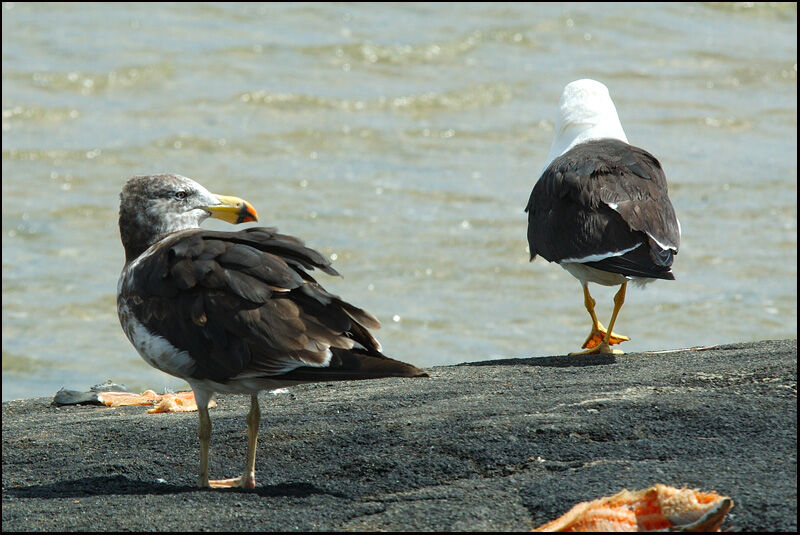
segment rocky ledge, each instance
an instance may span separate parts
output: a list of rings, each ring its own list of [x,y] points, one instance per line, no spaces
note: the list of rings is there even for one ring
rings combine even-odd
[[[9,401],[2,405],[2,526],[4,531],[121,530],[295,531],[299,530],[528,530],[567,512],[575,503],[661,483],[716,491],[733,498],[735,505],[722,527],[742,531],[797,531],[797,340],[777,340],[689,350],[608,356],[523,358],[430,368],[430,379],[394,379],[336,384],[314,384],[294,387],[287,393],[261,393],[262,419],[257,458],[257,486],[255,490],[212,491],[195,488],[198,462],[197,419],[196,413],[148,415],[144,407],[53,406],[50,398]],[[245,462],[247,397],[222,395],[211,412],[212,424],[211,477],[238,476]]]

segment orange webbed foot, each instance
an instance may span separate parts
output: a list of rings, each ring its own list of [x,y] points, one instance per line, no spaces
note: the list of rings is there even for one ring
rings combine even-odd
[[[592,329],[592,330],[581,347],[585,349],[592,349],[601,344],[607,335],[607,331],[603,325],[598,322]],[[630,340],[629,337],[612,332],[609,337],[608,345],[615,345]]]

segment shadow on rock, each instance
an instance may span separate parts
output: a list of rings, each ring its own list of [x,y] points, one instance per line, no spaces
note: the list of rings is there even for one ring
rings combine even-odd
[[[308,483],[284,483],[258,486],[254,489],[201,489],[197,486],[181,485],[133,480],[120,475],[115,476],[100,476],[59,482],[48,485],[36,485],[7,489],[7,494],[22,498],[42,498],[46,499],[72,497],[76,498],[91,496],[120,495],[174,494],[199,491],[228,493],[233,492],[255,494],[264,497],[296,497],[303,498],[313,495],[329,495],[347,499],[351,497],[341,493],[324,489]]]
[[[55,498],[112,495],[171,494],[197,490],[196,487],[173,485],[129,479],[124,476],[101,476],[84,478],[70,481],[62,481],[47,485],[36,485],[6,489],[7,494],[25,498]]]
[[[500,359],[459,364],[458,366],[494,366],[521,365],[543,367],[579,367],[605,365],[614,364],[616,360],[615,356],[611,354],[593,354],[588,355],[572,356],[567,355],[542,357]]]

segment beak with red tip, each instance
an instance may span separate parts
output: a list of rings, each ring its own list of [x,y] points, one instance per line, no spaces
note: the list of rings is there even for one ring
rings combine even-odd
[[[257,221],[257,212],[251,204],[244,200],[237,197],[219,195],[213,194],[221,203],[217,205],[203,207],[210,213],[211,217],[217,218],[232,224],[237,224],[254,221]]]

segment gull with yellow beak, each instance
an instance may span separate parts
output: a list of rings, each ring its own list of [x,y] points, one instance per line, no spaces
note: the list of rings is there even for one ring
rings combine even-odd
[[[279,234],[275,228],[252,227],[236,232],[203,230],[198,227],[209,216],[235,224],[258,220],[255,209],[243,199],[213,194],[197,182],[176,174],[131,177],[121,192],[119,227],[126,258],[118,286],[118,313],[124,332],[145,361],[161,371],[186,380],[194,391],[199,417],[200,463],[199,486],[204,487],[255,487],[256,442],[260,417],[257,392],[310,382],[400,377],[427,377],[425,372],[411,365],[386,357],[369,330],[381,327],[376,317],[328,292],[308,273],[316,268],[331,275],[338,275],[327,259],[292,236]],[[248,434],[247,459],[243,476],[211,481],[208,468],[211,427],[208,406],[216,391],[251,395],[251,408],[247,418]]]

